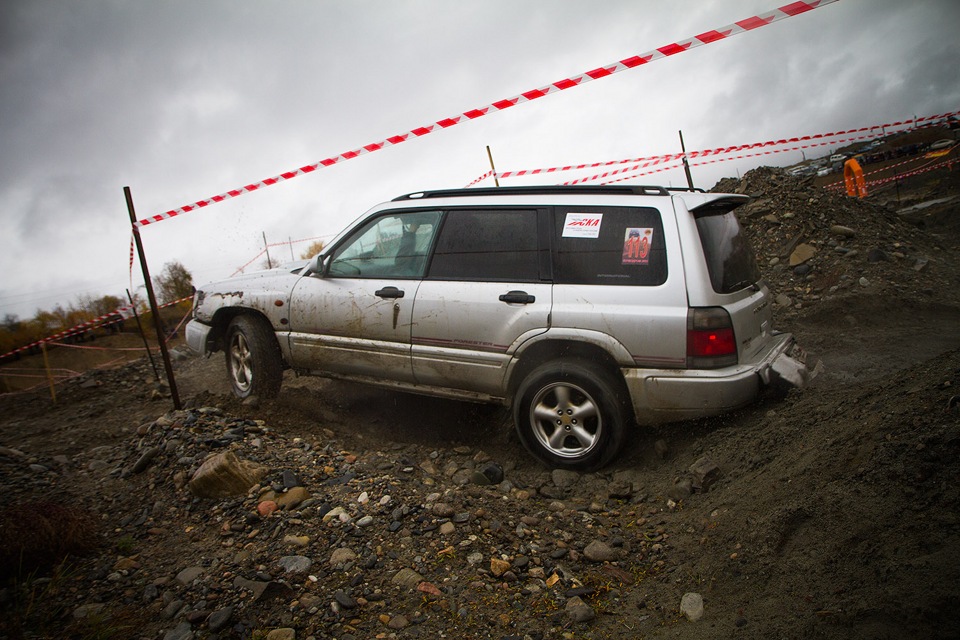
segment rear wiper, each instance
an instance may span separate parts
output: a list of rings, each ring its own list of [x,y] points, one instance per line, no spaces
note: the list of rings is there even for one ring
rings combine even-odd
[[[751,282],[744,280],[746,281],[741,281],[731,286],[730,289],[731,292],[740,290],[744,288],[749,288],[753,291],[756,292],[760,291],[760,286],[755,282]]]

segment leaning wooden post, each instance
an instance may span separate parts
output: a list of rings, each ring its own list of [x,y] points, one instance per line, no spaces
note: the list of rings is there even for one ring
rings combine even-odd
[[[48,382],[53,403],[56,403],[55,387],[52,375],[50,370],[46,346],[46,341],[41,341],[41,347],[43,358],[44,366]]]
[[[694,185],[690,168],[685,149],[685,146],[682,134],[682,130],[678,132],[681,144],[682,158],[682,162],[689,189],[694,191]]]
[[[159,311],[152,285],[138,227],[131,192],[129,187],[124,187],[124,192],[133,233],[140,261],[151,310],[154,318],[154,323],[157,334],[160,349],[175,409],[182,409],[163,330]]]
[[[487,153],[494,179],[496,188],[500,186],[492,155],[491,149],[488,144],[486,147]]]
[[[160,377],[148,343],[146,333],[141,323],[137,309],[129,289],[127,289],[126,292],[131,305],[132,312],[135,318],[138,329],[141,334],[143,340],[146,353],[154,373],[157,381],[159,381]]]

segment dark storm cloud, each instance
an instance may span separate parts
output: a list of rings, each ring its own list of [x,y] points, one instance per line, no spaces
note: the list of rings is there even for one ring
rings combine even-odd
[[[106,295],[126,281],[129,234],[121,187],[131,185],[140,215],[156,213],[268,177],[760,12],[778,4],[761,1],[679,3],[652,1],[331,2],[127,1],[8,0],[0,23],[0,211],[6,232],[0,242],[0,314],[25,290],[60,291],[61,271],[36,263],[39,255],[82,267],[71,274]],[[421,188],[461,186],[487,169],[484,146],[490,144],[509,169],[595,161],[676,151],[678,128],[689,135],[688,148],[702,148],[837,129],[960,108],[956,27],[960,22],[960,3],[944,0],[917,2],[843,0],[822,9],[400,145],[143,232],[156,269],[174,258],[204,277],[223,277],[256,253],[263,233],[279,238],[330,234],[378,200]],[[734,173],[731,166],[698,169],[704,180]]]

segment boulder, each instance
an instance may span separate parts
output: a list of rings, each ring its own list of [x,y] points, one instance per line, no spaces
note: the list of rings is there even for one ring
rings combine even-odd
[[[250,488],[259,483],[266,473],[267,469],[252,462],[240,459],[231,450],[213,455],[205,460],[189,482],[189,489],[196,497],[218,499],[245,494]]]

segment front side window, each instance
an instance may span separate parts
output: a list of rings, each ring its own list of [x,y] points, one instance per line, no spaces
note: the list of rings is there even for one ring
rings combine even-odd
[[[429,278],[444,280],[527,282],[538,281],[540,277],[538,255],[537,210],[453,210],[447,212],[430,268]]]
[[[390,213],[370,221],[349,238],[334,252],[328,272],[331,277],[380,278],[422,278],[432,242],[438,226],[440,211]]]
[[[554,220],[556,254],[555,261],[556,282],[564,284],[617,285],[655,286],[665,283],[667,275],[667,260],[664,234],[659,210],[647,207],[556,207]]]

